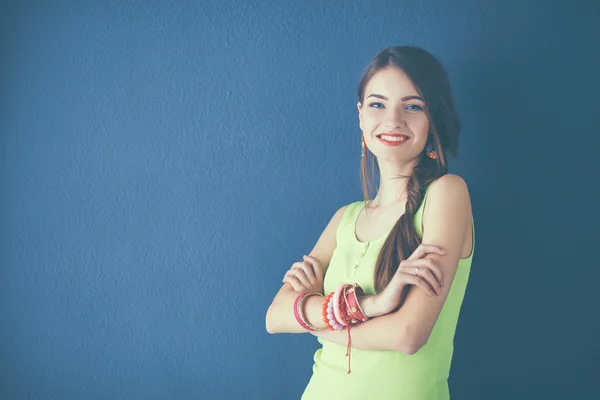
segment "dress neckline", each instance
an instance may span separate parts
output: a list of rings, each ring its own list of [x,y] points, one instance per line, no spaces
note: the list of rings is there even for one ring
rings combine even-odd
[[[377,242],[385,238],[389,235],[389,233],[391,230],[387,232],[383,235],[378,238],[372,240],[366,241],[362,241],[358,240],[356,233],[356,227],[358,219],[361,213],[366,206],[371,201],[362,201],[362,204],[359,209],[354,219],[353,230],[352,234],[353,240],[356,243],[360,245],[367,246],[371,243]]]

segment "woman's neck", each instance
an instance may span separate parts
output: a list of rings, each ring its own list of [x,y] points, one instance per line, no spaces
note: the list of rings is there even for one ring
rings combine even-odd
[[[371,209],[386,208],[406,201],[407,197],[407,192],[408,182],[413,170],[414,162],[401,164],[396,162],[380,161],[379,165],[380,185],[376,196],[370,204]]]

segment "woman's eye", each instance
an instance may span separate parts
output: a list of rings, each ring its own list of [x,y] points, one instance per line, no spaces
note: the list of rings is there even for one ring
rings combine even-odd
[[[421,111],[424,109],[420,106],[415,104],[413,104],[405,107],[405,109],[415,111]]]
[[[373,102],[369,104],[370,107],[377,108],[382,108],[384,107],[382,103],[377,102]]]

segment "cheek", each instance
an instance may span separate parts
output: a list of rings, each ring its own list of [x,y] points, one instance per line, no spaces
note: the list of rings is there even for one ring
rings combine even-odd
[[[411,121],[412,128],[415,134],[427,134],[429,131],[429,121],[426,115],[422,114],[418,114],[413,117]]]
[[[371,128],[377,126],[378,122],[379,119],[377,114],[372,112],[372,110],[365,110],[365,112],[363,112],[362,119],[362,126],[363,130],[367,131]]]
[[[367,133],[372,125],[371,119],[367,116],[363,114],[362,118],[360,120],[360,126],[361,130]]]

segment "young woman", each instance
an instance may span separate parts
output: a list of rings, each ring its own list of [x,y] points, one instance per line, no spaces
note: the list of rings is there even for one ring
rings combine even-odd
[[[266,324],[269,333],[296,333],[309,332],[317,337],[322,346],[314,355],[313,374],[301,399],[387,399],[436,400],[449,398],[448,380],[453,350],[453,340],[460,309],[467,285],[474,248],[474,228],[468,189],[463,179],[447,172],[447,155],[456,155],[460,125],[452,100],[449,82],[441,64],[430,53],[418,48],[400,45],[382,50],[367,67],[358,86],[358,113],[362,135],[362,168],[364,201],[354,202],[339,209],[332,218],[308,256],[293,264],[283,278],[284,283],[267,311]],[[375,199],[369,199],[374,167],[378,169],[379,183]]]

